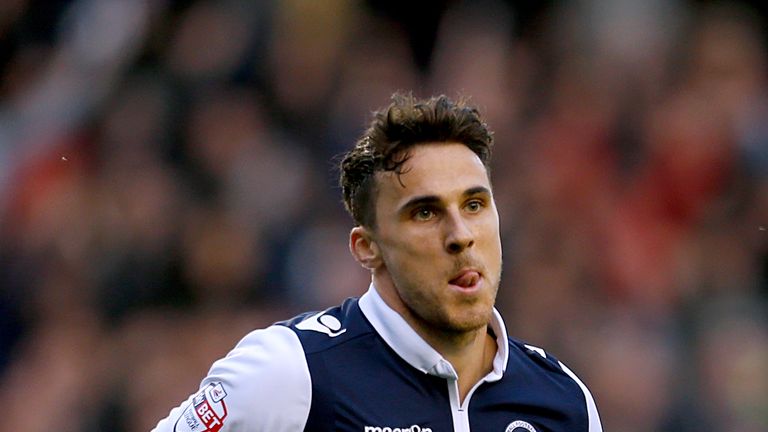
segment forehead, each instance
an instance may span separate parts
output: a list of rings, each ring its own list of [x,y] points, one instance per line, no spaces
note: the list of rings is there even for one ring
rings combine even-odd
[[[402,167],[402,172],[399,176],[393,172],[380,172],[376,174],[378,188],[379,202],[397,202],[407,200],[414,196],[427,195],[447,198],[456,194],[461,195],[467,190],[478,186],[482,186],[490,190],[490,182],[487,171],[479,157],[465,145],[458,143],[428,143],[414,146],[408,150],[408,158]]]

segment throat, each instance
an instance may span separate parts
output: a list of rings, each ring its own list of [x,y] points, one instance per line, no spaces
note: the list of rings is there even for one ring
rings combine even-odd
[[[460,402],[463,403],[470,390],[493,370],[493,362],[497,352],[497,346],[495,338],[490,332],[485,329],[481,329],[476,339],[471,344],[466,346],[462,349],[451,353],[440,353],[452,364],[458,375],[458,382]]]

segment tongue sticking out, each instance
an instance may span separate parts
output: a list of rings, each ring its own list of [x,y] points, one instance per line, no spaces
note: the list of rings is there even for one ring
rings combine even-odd
[[[473,286],[478,282],[480,277],[478,273],[473,271],[468,271],[470,272],[465,272],[456,278],[455,278],[448,282],[454,285],[459,286],[463,288],[467,288]]]

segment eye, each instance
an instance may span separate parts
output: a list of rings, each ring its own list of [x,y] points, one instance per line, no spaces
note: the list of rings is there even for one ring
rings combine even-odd
[[[431,220],[435,215],[435,211],[430,208],[426,207],[422,207],[415,210],[413,214],[413,218],[418,221],[426,221]]]
[[[469,213],[476,213],[480,211],[484,206],[483,202],[479,200],[472,200],[467,203],[465,207]]]

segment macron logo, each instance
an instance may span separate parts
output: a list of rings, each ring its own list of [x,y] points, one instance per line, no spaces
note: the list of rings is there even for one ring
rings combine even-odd
[[[417,425],[413,425],[413,426],[402,428],[379,427],[369,426],[365,426],[364,432],[432,432],[432,428],[423,428]]]
[[[322,333],[332,337],[336,337],[346,332],[346,329],[342,327],[341,323],[335,316],[321,312],[307,318],[296,325],[296,328],[300,330],[308,330]]]

